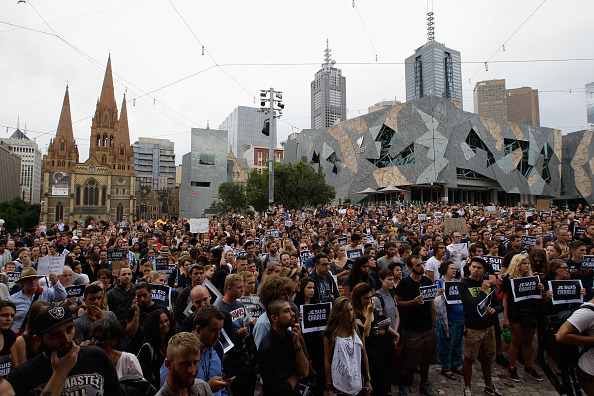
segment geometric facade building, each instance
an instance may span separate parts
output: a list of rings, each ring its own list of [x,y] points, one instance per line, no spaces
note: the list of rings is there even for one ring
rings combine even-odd
[[[136,177],[139,182],[141,187],[145,186],[153,190],[160,190],[174,187],[175,181],[175,162],[174,143],[165,139],[145,138],[141,137],[133,144],[134,160],[134,168],[136,173]]]
[[[21,158],[20,173],[20,178],[21,198],[26,201],[32,204],[40,203],[42,160],[42,154],[35,141],[29,139],[18,127],[9,139],[0,139],[12,147],[12,152]]]
[[[406,201],[427,201],[512,203],[533,201],[538,197],[559,197],[561,188],[562,132],[555,129],[508,122],[482,116],[459,109],[454,101],[434,96],[425,97],[361,116],[321,130],[305,130],[288,140],[284,147],[285,162],[298,162],[303,155],[316,166],[322,168],[328,183],[335,187],[337,199],[351,198],[354,203],[367,197],[357,192],[370,188],[377,190],[391,185],[405,190],[402,199]]]
[[[561,198],[569,200],[582,198],[586,200],[590,206],[594,204],[594,144],[593,133],[590,129],[569,133],[563,136],[563,178],[561,188]]]
[[[327,47],[325,51],[325,55],[324,62],[321,69],[315,74],[315,78],[311,83],[311,128],[317,129],[329,127],[341,121],[345,121],[347,116],[346,95],[346,79],[342,74],[341,69],[334,67],[336,62],[331,59],[331,51],[329,48],[327,39]]]
[[[119,114],[115,98],[111,62],[109,56],[101,92],[91,124],[89,158],[83,163],[79,163],[79,153],[73,134],[68,87],[66,91],[56,135],[50,142],[47,155],[43,156],[42,191],[43,203],[41,213],[42,221],[48,224],[62,220],[66,223],[74,221],[78,221],[86,225],[102,220],[121,221],[124,216],[131,220],[135,210],[135,180],[133,151],[130,144],[125,94]]]

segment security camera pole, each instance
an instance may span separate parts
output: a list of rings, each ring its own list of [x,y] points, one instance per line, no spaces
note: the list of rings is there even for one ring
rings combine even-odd
[[[260,90],[261,104],[261,110],[266,112],[269,116],[265,121],[264,127],[262,131],[265,135],[269,136],[269,155],[268,159],[269,163],[269,204],[274,204],[274,169],[276,138],[276,120],[274,119],[281,117],[285,105],[281,103],[282,97],[282,92],[276,91],[272,87],[268,90]],[[267,100],[269,103],[269,109],[265,107]],[[266,97],[268,93],[269,97],[267,99]]]

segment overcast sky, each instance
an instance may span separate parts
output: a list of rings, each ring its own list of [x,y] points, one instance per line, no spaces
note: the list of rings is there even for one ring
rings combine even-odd
[[[111,51],[117,104],[119,110],[126,88],[131,143],[142,137],[166,138],[175,142],[176,164],[189,149],[191,127],[217,127],[237,105],[259,107],[259,90],[272,87],[283,92],[285,111],[278,125],[279,142],[290,134],[310,127],[310,83],[322,60],[327,38],[334,58],[346,77],[348,118],[364,114],[368,107],[381,100],[405,100],[404,59],[426,42],[426,1],[355,0],[332,0],[271,1],[121,0],[86,1],[74,0],[33,0],[17,4],[17,0],[2,0],[0,4],[0,137],[10,137],[20,116],[21,125],[45,152],[57,126],[65,88],[69,84],[72,119],[81,162],[88,158],[91,119],[99,96],[108,55]],[[560,129],[565,133],[586,128],[585,84],[594,81],[594,61],[518,62],[511,61],[594,58],[591,17],[594,13],[594,2],[585,0],[546,1],[501,50],[501,46],[543,1],[539,0],[434,0],[436,40],[461,52],[464,110],[473,111],[472,90],[477,81],[504,77],[508,88],[528,86],[539,90],[541,125]],[[499,49],[485,71],[484,65],[464,62],[485,62]],[[261,65],[278,63],[300,65]]]

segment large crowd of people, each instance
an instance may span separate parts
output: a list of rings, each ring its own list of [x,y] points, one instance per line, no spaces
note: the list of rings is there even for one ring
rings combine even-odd
[[[422,395],[438,395],[439,384],[430,382],[431,369],[448,381],[461,381],[458,394],[502,395],[492,379],[492,363],[505,367],[512,382],[532,382],[536,390],[544,375],[561,394],[594,394],[594,315],[593,282],[594,256],[594,212],[581,205],[576,209],[459,205],[428,203],[418,206],[325,206],[301,212],[274,206],[265,215],[232,215],[201,220],[203,233],[196,232],[195,221],[137,221],[41,224],[21,234],[0,230],[0,395],[247,395],[392,395],[393,385],[405,396],[414,382]],[[472,381],[473,362],[479,360],[484,387]]]

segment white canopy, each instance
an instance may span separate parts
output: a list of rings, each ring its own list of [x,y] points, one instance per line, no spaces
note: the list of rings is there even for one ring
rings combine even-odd
[[[368,188],[358,192],[358,194],[372,194],[376,193],[376,191],[370,187],[368,187]]]
[[[401,189],[393,186],[391,185],[390,185],[387,187],[377,191],[379,193],[387,193],[398,192],[405,191]]]

